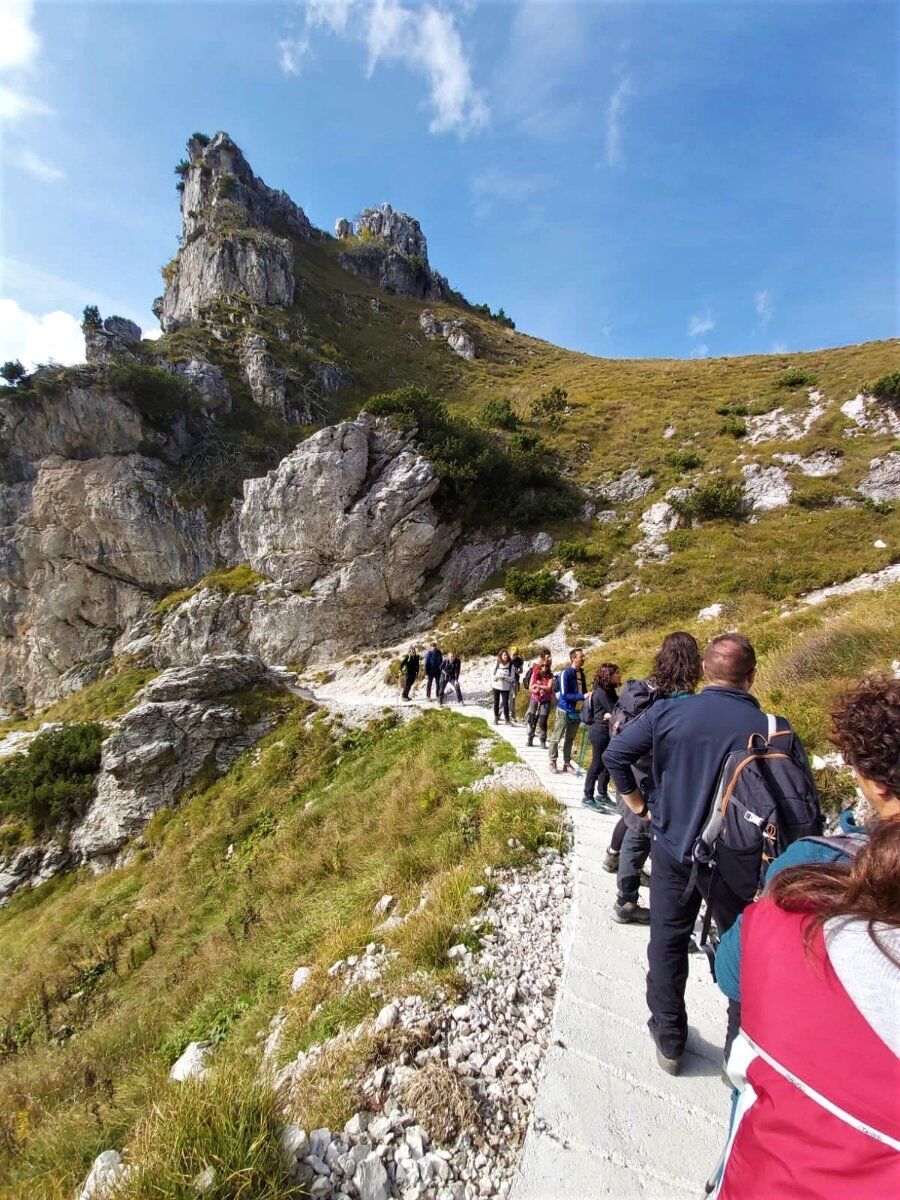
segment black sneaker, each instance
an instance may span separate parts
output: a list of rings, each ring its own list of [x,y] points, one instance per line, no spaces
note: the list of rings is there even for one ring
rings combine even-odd
[[[619,853],[612,850],[608,849],[601,864],[603,870],[612,874],[617,874],[619,862]]]
[[[634,901],[621,902],[617,901],[613,909],[613,918],[617,923],[626,924],[635,924],[648,925],[650,921],[650,910]]]
[[[592,796],[584,795],[582,799],[582,804],[595,812],[605,812],[599,801]]]
[[[676,1076],[680,1073],[683,1059],[683,1053],[679,1053],[676,1057],[670,1057],[664,1053],[660,1047],[654,1025],[654,1020],[652,1017],[648,1022],[648,1028],[656,1050],[656,1054],[657,1062],[661,1069],[669,1075]]]
[[[527,747],[533,747],[534,741],[533,735],[529,734],[527,738],[526,743]]]

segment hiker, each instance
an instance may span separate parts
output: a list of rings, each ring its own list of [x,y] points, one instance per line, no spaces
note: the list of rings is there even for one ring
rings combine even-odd
[[[618,736],[627,725],[661,699],[675,699],[694,693],[702,676],[702,660],[697,642],[691,634],[676,632],[665,636],[655,657],[651,673],[646,679],[629,680],[623,689],[612,716],[611,736]],[[613,919],[620,924],[648,925],[650,920],[649,910],[639,904],[639,887],[647,882],[644,867],[651,850],[651,840],[647,822],[638,817],[620,799],[619,809],[626,826],[617,865],[617,898],[613,908]],[[647,795],[651,762],[648,754],[631,765],[641,792]]]
[[[441,668],[443,656],[436,643],[431,644],[425,656],[424,665],[426,680],[426,699],[431,700],[432,685],[434,685],[436,699],[438,694],[440,684]]]
[[[514,671],[509,651],[504,648],[499,653],[496,660],[492,681],[494,720],[495,725],[499,724],[501,701],[505,723],[511,724],[509,704],[514,675]]]
[[[406,701],[410,701],[410,691],[418,676],[420,663],[417,646],[412,645],[400,664],[400,670],[403,680],[402,698]]]
[[[540,748],[546,748],[548,720],[553,701],[554,687],[554,678],[548,655],[548,658],[537,663],[529,674],[530,683],[529,688],[530,698],[527,717],[528,728],[527,743],[529,747],[533,746],[536,729],[540,730]]]
[[[742,1023],[728,1060],[728,1072],[738,1091],[725,1158],[716,1190],[718,1200],[741,1200],[749,1196],[785,1196],[843,1200],[848,1196],[888,1199],[900,1193],[900,828],[900,817],[882,820],[854,859],[789,867],[779,872],[759,901],[745,910],[741,935]]]
[[[856,783],[873,813],[866,826],[857,822],[851,809],[841,812],[839,820],[839,835],[834,837],[806,837],[796,841],[771,863],[766,874],[767,887],[785,868],[815,864],[838,864],[846,866],[865,844],[872,830],[885,820],[900,817],[900,681],[888,675],[873,674],[842,696],[833,711],[830,739],[853,770]],[[716,953],[716,980],[723,992],[735,1001],[740,1001],[740,958],[743,915],[721,938]]]
[[[462,705],[464,702],[459,681],[461,669],[461,661],[459,655],[455,653],[451,654],[443,658],[437,695],[439,705],[443,705],[445,692],[450,685],[455,691],[458,702]]]
[[[571,762],[572,747],[580,722],[580,710],[587,693],[587,686],[583,667],[585,656],[581,647],[569,650],[570,664],[558,676],[557,708],[553,729],[549,743],[550,771],[556,774],[559,770],[557,763],[559,743],[563,741],[563,764],[562,771],[578,774]]]
[[[510,657],[514,674],[513,681],[513,685],[510,692],[510,709],[512,722],[516,724],[516,699],[521,686],[521,677],[524,666],[524,661],[519,653],[517,645],[510,648]]]
[[[742,635],[729,632],[711,640],[702,659],[707,685],[698,695],[658,701],[612,738],[604,758],[624,804],[649,823],[651,835],[651,895],[647,985],[648,1025],[661,1069],[673,1075],[680,1071],[687,1034],[687,1017],[684,1000],[690,938],[704,896],[720,934],[729,928],[752,897],[739,894],[724,871],[693,861],[694,845],[708,817],[724,760],[732,752],[745,752],[754,735],[762,746],[768,746],[771,722],[750,693],[756,674],[756,656],[750,641]],[[795,786],[815,799],[815,788],[802,746],[785,722],[773,719],[785,766],[796,767]],[[631,766],[650,751],[649,803],[638,786]],[[730,1005],[726,1051],[737,1029],[738,1007]],[[750,771],[748,779],[760,779]]]
[[[591,745],[591,763],[585,779],[583,803],[598,812],[614,812],[612,802],[608,794],[609,774],[602,761],[602,755],[609,743],[611,718],[618,698],[617,688],[623,684],[619,667],[612,663],[603,663],[596,671],[590,696],[582,706],[581,719],[587,730]],[[595,799],[595,788],[599,784],[599,796]]]

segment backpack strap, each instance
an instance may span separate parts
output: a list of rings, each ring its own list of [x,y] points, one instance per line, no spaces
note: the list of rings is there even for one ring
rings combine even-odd
[[[771,713],[766,713],[767,723],[767,740],[771,741],[778,731],[778,717]]]
[[[811,836],[801,839],[808,842],[825,846],[838,851],[841,854],[853,860],[857,855],[868,843],[868,837],[856,834],[828,836]]]

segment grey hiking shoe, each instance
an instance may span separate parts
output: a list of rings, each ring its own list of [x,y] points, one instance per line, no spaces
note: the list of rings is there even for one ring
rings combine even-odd
[[[613,918],[617,923],[626,924],[639,924],[646,925],[650,923],[650,910],[634,901],[618,902],[616,902],[613,909]]]
[[[612,874],[617,874],[619,862],[619,853],[608,848],[601,864],[603,870]]]
[[[656,1051],[657,1062],[663,1071],[670,1075],[675,1076],[679,1075],[683,1059],[683,1055],[673,1059],[667,1058],[657,1046]]]

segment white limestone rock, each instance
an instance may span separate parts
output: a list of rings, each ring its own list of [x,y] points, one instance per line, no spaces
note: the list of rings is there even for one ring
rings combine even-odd
[[[697,617],[697,621],[704,622],[717,620],[723,615],[725,608],[724,604],[720,602],[716,602],[700,610]]]
[[[78,1200],[111,1200],[118,1186],[127,1179],[128,1170],[122,1162],[120,1154],[114,1150],[106,1150],[96,1157],[79,1195]]]
[[[805,457],[799,454],[775,453],[772,458],[787,467],[797,468],[804,476],[816,478],[826,477],[838,473],[842,465],[842,455],[832,450],[820,450]]]
[[[645,498],[654,487],[654,479],[652,475],[643,475],[634,467],[630,467],[622,471],[618,477],[601,485],[598,495],[609,504],[618,505],[628,503]]]
[[[841,407],[841,412],[853,422],[853,426],[845,430],[844,437],[855,437],[864,434],[890,434],[900,437],[900,416],[888,406],[880,403],[873,397],[865,393],[860,393],[851,400],[844,403]]]
[[[173,1081],[182,1082],[189,1079],[197,1079],[205,1077],[208,1073],[209,1069],[206,1064],[212,1052],[212,1043],[202,1041],[190,1043],[183,1053],[172,1066],[169,1073],[169,1079]]]
[[[780,406],[767,413],[747,418],[746,423],[748,432],[744,442],[748,445],[756,445],[768,440],[794,441],[799,440],[808,434],[813,425],[824,415],[827,407],[822,393],[813,389],[809,389],[809,407],[804,411],[790,411]]]
[[[747,507],[754,512],[769,511],[789,504],[793,489],[782,469],[776,466],[763,467],[755,462],[741,467],[744,480],[744,496]]]
[[[859,484],[857,490],[868,499],[875,501],[889,501],[900,499],[900,452],[892,451],[883,457],[872,459],[869,464],[869,471]]]
[[[311,975],[311,968],[304,966],[299,966],[294,972],[292,976],[291,987],[292,992],[296,992],[302,989],[308,981]]]
[[[209,362],[194,357],[185,362],[159,364],[165,369],[182,378],[195,387],[204,400],[204,407],[209,411],[221,411],[227,413],[231,411],[232,404],[230,390],[224,375],[220,368]]]

